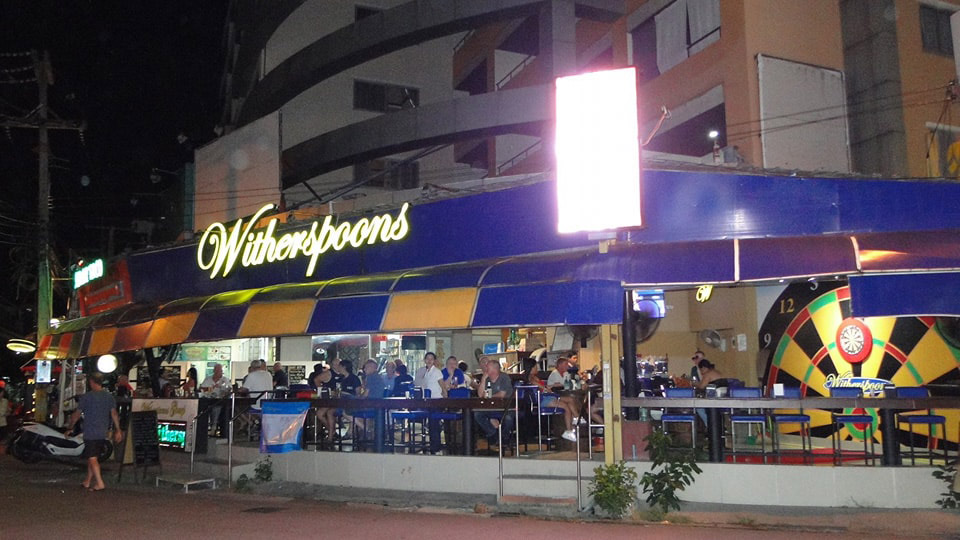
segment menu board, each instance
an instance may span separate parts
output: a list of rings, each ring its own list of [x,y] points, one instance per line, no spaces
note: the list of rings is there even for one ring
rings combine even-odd
[[[286,367],[289,385],[298,384],[302,381],[306,379],[306,366],[300,365],[292,365]]]
[[[139,466],[160,465],[158,426],[157,415],[156,411],[138,411],[130,413],[130,418],[122,453],[122,464],[132,464]]]

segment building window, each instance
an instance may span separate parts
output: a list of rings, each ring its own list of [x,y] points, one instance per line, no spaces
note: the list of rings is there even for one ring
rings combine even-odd
[[[939,9],[926,5],[920,5],[920,20],[923,51],[953,56],[953,48],[950,18],[954,12],[950,10]]]
[[[355,22],[360,20],[374,15],[381,12],[382,9],[372,7],[357,5],[355,7]]]
[[[390,112],[404,109],[415,108],[419,106],[419,92],[417,88],[355,80],[354,85],[354,109],[378,112]]]
[[[668,5],[655,15],[642,23],[631,32],[633,62],[639,69],[641,81],[650,80],[674,67],[719,39],[721,26],[719,0],[676,0]]]
[[[419,171],[419,163],[415,161],[405,161],[393,159],[376,159],[368,162],[354,165],[354,182],[364,182],[363,186],[377,187],[394,190],[412,189],[420,186]]]

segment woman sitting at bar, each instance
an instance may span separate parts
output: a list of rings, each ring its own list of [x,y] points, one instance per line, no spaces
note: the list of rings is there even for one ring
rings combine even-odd
[[[705,390],[707,386],[713,383],[719,379],[723,378],[722,373],[715,369],[715,365],[705,358],[702,358],[697,365],[699,371],[700,381],[694,386],[700,391]],[[704,426],[708,425],[706,409],[701,408],[697,408],[695,412],[700,418]]]
[[[186,379],[180,388],[183,397],[190,397],[188,398],[196,397],[197,379],[197,372],[196,368],[192,367],[188,370]]]
[[[565,431],[562,435],[564,439],[571,440],[577,440],[573,428],[573,421],[579,421],[576,398],[572,396],[545,395],[541,397],[540,408],[556,407],[561,408],[564,412]],[[527,359],[524,366],[523,379],[526,384],[532,386],[537,386],[542,394],[550,392],[545,383],[539,376],[539,365],[535,360]]]
[[[697,390],[705,390],[708,385],[723,377],[722,373],[717,370],[714,364],[705,358],[700,360],[697,367],[700,375],[700,380],[696,385]]]
[[[319,408],[315,411],[319,422],[325,429],[324,440],[329,441],[333,439],[336,419],[335,416],[336,408]],[[311,380],[311,386],[315,386],[319,394],[325,387],[327,395],[330,395],[332,380],[332,372],[323,368],[322,364],[317,364]]]
[[[408,374],[407,370],[407,366],[401,363],[396,366],[396,376],[394,382],[392,395],[395,397],[406,397],[407,391],[413,387],[413,377]]]

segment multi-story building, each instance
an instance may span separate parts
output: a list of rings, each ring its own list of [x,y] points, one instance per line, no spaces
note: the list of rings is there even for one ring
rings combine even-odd
[[[805,1],[426,0],[403,2],[281,1],[270,3],[236,1],[229,26],[223,137],[197,153],[197,229],[206,229],[198,241],[126,255],[80,291],[86,316],[62,325],[38,347],[38,358],[86,358],[108,353],[142,354],[155,371],[167,356],[173,371],[226,365],[234,379],[249,358],[279,359],[300,382],[314,361],[396,359],[415,369],[428,349],[473,363],[489,351],[496,362],[517,367],[531,355],[545,362],[575,351],[582,369],[604,365],[604,459],[618,461],[641,446],[639,424],[619,414],[619,359],[624,358],[624,392],[637,396],[637,356],[674,374],[689,372],[689,354],[703,348],[725,377],[773,388],[784,383],[811,397],[829,395],[840,379],[881,388],[953,381],[958,371],[957,281],[957,183],[810,177],[862,171],[921,175],[928,162],[913,147],[930,133],[948,132],[952,69],[945,54],[921,52],[924,46],[944,48],[946,3]],[[621,231],[561,232],[553,175],[554,78],[582,70],[636,65],[645,159],[651,166],[639,184],[644,223]],[[492,492],[494,474],[476,472],[482,481],[432,478],[421,489]],[[377,461],[377,488],[412,488],[401,461]],[[323,452],[303,458],[318,482],[362,486],[361,477],[336,478]],[[815,466],[817,491],[857,485],[856,501],[876,489]],[[817,437],[867,442],[876,435],[820,425]],[[770,503],[772,495],[754,493],[717,502],[716,493],[697,495],[706,502]],[[912,487],[876,504],[917,504]],[[766,466],[747,482],[738,468],[736,482],[771,486]],[[710,459],[722,468],[722,437],[713,432]],[[884,464],[897,463],[898,446],[884,444]],[[915,470],[894,483],[907,486],[928,472]],[[955,414],[941,440],[956,444]],[[896,49],[901,78],[892,77],[890,46]],[[883,421],[885,443],[895,422]]]
[[[950,81],[955,78],[949,16],[960,7],[960,2],[931,0],[816,0],[811,2],[719,0],[436,2],[309,0],[256,5],[237,1],[227,33],[228,62],[224,77],[224,125],[231,130],[279,109],[282,115],[283,186],[288,203],[300,203],[349,184],[362,184],[354,194],[545,170],[553,163],[543,142],[551,122],[552,78],[583,70],[630,65],[639,68],[642,132],[652,136],[646,147],[648,162],[666,159],[783,169],[896,176],[956,176],[948,165],[952,128]]]

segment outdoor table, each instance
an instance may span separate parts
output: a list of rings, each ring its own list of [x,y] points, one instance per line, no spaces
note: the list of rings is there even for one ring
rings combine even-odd
[[[929,409],[960,409],[960,397],[938,397],[923,398],[896,398],[892,397],[874,398],[869,397],[853,398],[823,397],[808,397],[800,399],[778,398],[675,398],[653,397],[623,398],[620,403],[624,407],[664,408],[702,408],[708,410],[709,456],[711,462],[723,462],[722,427],[721,414],[723,409],[737,408],[770,410],[775,409],[848,409],[852,408],[877,409],[881,421],[879,426],[882,437],[882,463],[889,466],[901,464],[899,445],[896,435],[896,415],[898,411]]]
[[[363,398],[341,397],[332,398],[296,399],[283,401],[309,401],[312,408],[373,409],[377,411],[374,420],[374,440],[375,452],[386,453],[385,437],[386,417],[387,411],[404,409],[411,410],[433,410],[458,409],[462,411],[463,423],[462,444],[466,455],[473,455],[472,438],[473,423],[472,410],[502,410],[506,407],[513,409],[513,398],[448,398],[426,399],[397,397],[383,398]]]

